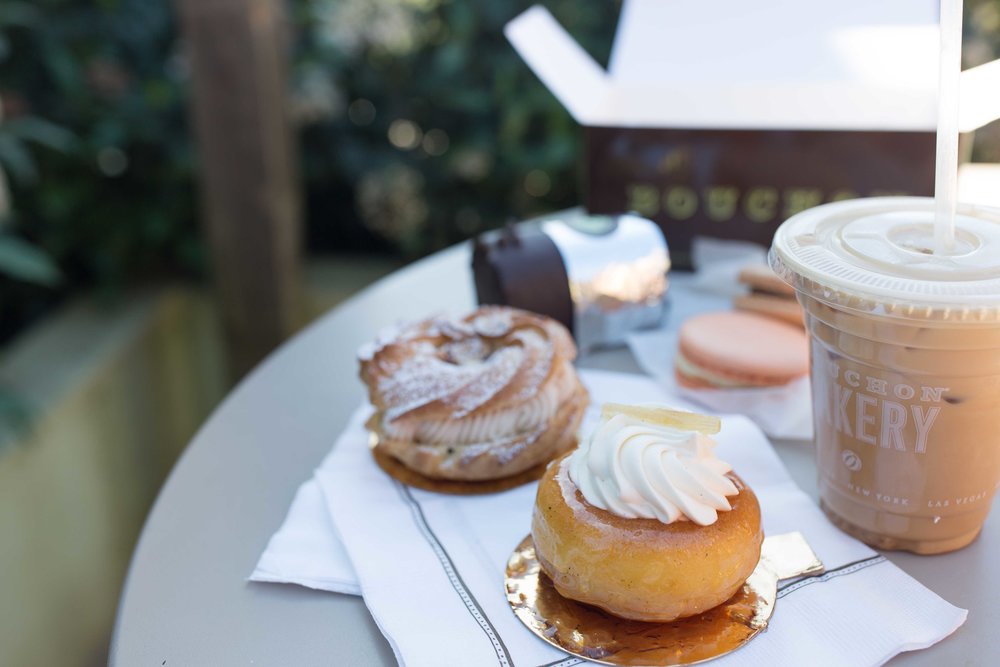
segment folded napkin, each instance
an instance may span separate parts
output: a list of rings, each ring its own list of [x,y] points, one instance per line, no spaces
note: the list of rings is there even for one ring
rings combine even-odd
[[[285,580],[320,588],[339,589],[323,584],[350,572],[331,545],[329,521],[320,518],[314,482],[353,565],[368,607],[402,665],[574,665],[586,662],[572,658],[536,638],[514,617],[504,597],[504,568],[511,551],[528,532],[535,485],[486,496],[448,496],[412,489],[390,479],[373,463],[363,425],[368,409],[359,409],[325,461],[299,493],[286,521],[260,561],[272,581]],[[784,583],[768,631],[716,664],[878,665],[902,651],[923,648],[941,640],[962,624],[967,613],[949,604],[869,548],[833,527],[791,480],[761,431],[745,417],[725,416],[717,451],[759,495],[766,534],[801,531],[828,569],[822,576]],[[596,406],[606,401],[679,403],[654,382],[640,377],[586,370],[581,374]],[[599,417],[593,408],[585,421],[585,431]]]
[[[313,478],[305,482],[298,490],[282,526],[272,537],[250,577],[250,581],[281,583],[293,583],[310,588],[354,595],[362,595],[359,583],[348,555],[336,534],[318,482]]]
[[[677,331],[662,329],[632,333],[627,336],[627,343],[639,365],[650,375],[658,380],[668,392],[679,395],[715,413],[732,413],[745,415],[757,424],[768,435],[775,438],[809,440],[813,436],[811,393],[809,378],[804,376],[784,386],[738,389],[690,389],[677,384],[674,373],[674,360],[678,343]]]

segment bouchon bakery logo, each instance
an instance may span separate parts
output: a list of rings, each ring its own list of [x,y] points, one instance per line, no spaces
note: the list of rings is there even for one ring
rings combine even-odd
[[[742,188],[734,185],[712,184],[702,187],[677,183],[662,186],[642,183],[632,183],[626,186],[626,208],[646,217],[662,216],[677,221],[687,220],[699,213],[714,222],[725,222],[741,216],[757,224],[783,220],[799,212],[823,203],[857,198],[859,193],[849,190],[838,190],[829,192],[817,187],[799,187],[781,188],[769,186]],[[904,191],[872,191],[868,196],[906,195]]]
[[[862,468],[862,462],[859,456],[853,450],[844,450],[842,454],[842,458],[845,466],[850,470],[856,472]]]
[[[939,416],[948,387],[913,385],[904,382],[893,383],[882,377],[866,374],[854,369],[843,370],[838,363],[831,361],[818,371],[825,374],[828,381],[815,382],[814,389],[818,395],[816,405],[823,406],[822,417],[837,433],[859,443],[900,452],[925,453],[931,430]]]

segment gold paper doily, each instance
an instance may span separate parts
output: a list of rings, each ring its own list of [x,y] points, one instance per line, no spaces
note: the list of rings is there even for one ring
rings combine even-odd
[[[517,617],[538,637],[571,655],[610,665],[645,666],[689,665],[707,661],[731,652],[744,645],[766,628],[774,608],[778,580],[823,572],[823,566],[799,532],[765,538],[760,562],[743,587],[727,602],[700,615],[664,623],[634,621],[616,617],[598,608],[565,598],[557,592],[548,576],[541,571],[530,535],[520,543],[508,561],[506,573],[506,589],[508,601]]]
[[[456,495],[475,495],[495,493],[509,490],[537,480],[541,478],[548,464],[545,462],[522,472],[508,477],[493,480],[473,481],[447,480],[430,478],[409,468],[396,459],[383,453],[377,446],[378,436],[370,432],[370,447],[374,458],[378,466],[391,477],[409,486],[433,492]]]

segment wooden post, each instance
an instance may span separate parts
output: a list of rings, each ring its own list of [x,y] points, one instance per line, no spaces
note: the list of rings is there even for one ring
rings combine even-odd
[[[289,62],[288,33],[281,0],[176,0],[192,69],[193,84],[191,108],[198,145],[203,225],[210,248],[213,274],[223,314],[231,373],[238,379],[300,325],[300,267],[301,223],[295,147],[287,103]]]

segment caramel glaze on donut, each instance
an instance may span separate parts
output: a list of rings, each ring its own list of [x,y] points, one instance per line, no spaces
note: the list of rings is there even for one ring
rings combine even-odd
[[[572,366],[577,351],[567,329],[552,319],[508,307],[484,306],[462,319],[432,318],[384,336],[359,352],[361,378],[368,387],[370,400],[376,410],[366,425],[379,436],[379,450],[429,478],[476,481],[510,476],[549,460],[576,446],[576,432],[589,399]]]

